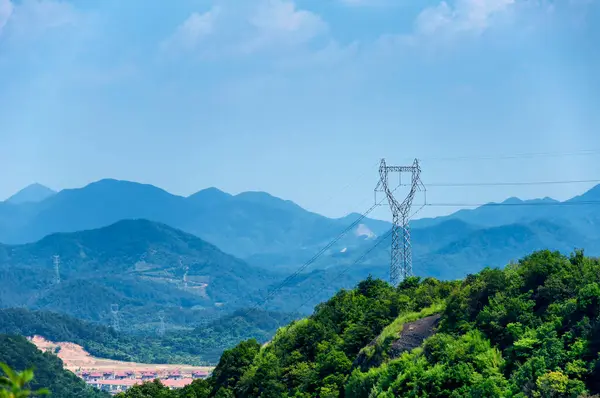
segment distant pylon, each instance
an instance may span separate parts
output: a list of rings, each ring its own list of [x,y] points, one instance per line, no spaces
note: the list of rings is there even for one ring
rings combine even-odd
[[[112,328],[116,331],[120,331],[119,318],[119,305],[117,304],[111,304],[111,321]]]
[[[162,311],[162,310],[158,312],[159,323],[159,327],[157,331],[157,334],[162,337],[165,333],[165,325],[164,320],[165,316],[164,311]]]
[[[56,284],[60,284],[61,281],[60,276],[60,256],[58,255],[54,255],[53,258],[54,270],[54,274],[53,283]]]
[[[184,268],[182,259],[180,256],[179,260],[179,264],[181,268],[182,266],[184,270],[183,281],[183,286],[187,291],[188,285],[188,275],[189,267],[187,264]]]
[[[383,158],[379,168],[380,180],[375,188],[375,192],[384,192],[391,209],[393,222],[392,231],[392,235],[390,273],[390,283],[396,287],[400,281],[412,275],[412,252],[409,221],[412,204],[415,195],[417,191],[425,191],[425,187],[420,178],[421,169],[418,161],[416,158],[411,166],[388,166]],[[394,196],[394,192],[398,188],[390,189],[389,185],[388,176],[389,172],[395,172],[399,173],[399,185],[401,185],[401,179],[402,173],[411,173],[411,179],[410,190],[405,199],[400,204]]]

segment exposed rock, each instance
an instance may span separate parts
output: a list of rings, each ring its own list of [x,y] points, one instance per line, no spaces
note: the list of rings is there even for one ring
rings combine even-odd
[[[397,358],[404,352],[409,351],[420,346],[424,340],[433,335],[440,319],[440,315],[436,314],[416,321],[405,324],[399,338],[393,342],[388,352],[390,359]]]

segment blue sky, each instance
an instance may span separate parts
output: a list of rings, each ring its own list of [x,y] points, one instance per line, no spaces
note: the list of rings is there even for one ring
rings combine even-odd
[[[211,185],[232,193],[258,189],[294,201],[311,210],[335,217],[369,208],[377,178],[377,162],[383,156],[392,164],[410,164],[413,157],[421,157],[425,184],[600,179],[600,152],[581,154],[585,150],[600,150],[600,49],[599,0],[459,0],[446,2],[405,0],[43,0],[0,0],[0,199],[30,183],[39,182],[56,189],[75,187],[106,177],[150,183],[184,196]],[[474,203],[502,200],[510,196],[569,198],[589,188],[592,184],[457,188],[430,187],[429,202]],[[551,152],[557,156],[530,156],[501,160],[504,155]],[[440,214],[456,209],[430,208],[424,215]],[[487,159],[443,160],[458,157],[491,157]]]

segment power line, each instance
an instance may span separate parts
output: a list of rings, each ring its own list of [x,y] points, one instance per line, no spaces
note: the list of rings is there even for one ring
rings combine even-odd
[[[324,286],[329,286],[331,282],[338,279],[346,273],[349,269],[365,260],[366,257],[380,245],[384,241],[391,236],[393,230],[390,230],[383,236],[372,246],[356,260],[351,264],[345,267],[333,278]],[[308,304],[319,294],[323,291],[325,287],[318,290],[306,300],[299,306],[291,312],[293,314],[299,312],[302,308]],[[293,317],[293,315],[284,320],[284,322],[289,322]]]
[[[247,316],[251,311],[259,309],[264,304],[267,302],[282,289],[292,280],[313,263],[330,248],[351,230],[361,222],[369,214],[383,202],[387,198],[383,198],[381,201],[377,202],[365,212],[361,214],[361,216],[346,228],[337,236],[324,247],[320,250],[309,260],[305,263],[268,293],[266,297],[262,301],[247,309],[241,316]],[[395,192],[399,187],[398,185],[391,193]]]
[[[600,201],[578,201],[574,202],[530,202],[508,203],[503,202],[501,203],[428,203],[423,206],[430,207],[480,207],[484,206],[489,207],[502,207],[509,206],[513,207],[520,206],[531,206],[535,207],[540,206],[563,206],[567,207],[574,206],[587,206],[600,205]]]
[[[541,185],[555,185],[589,183],[600,183],[600,179],[591,179],[587,180],[570,180],[548,181],[535,181],[513,182],[488,182],[490,183],[483,182],[469,183],[465,182],[459,183],[439,183],[427,184],[427,187],[466,187],[489,186],[518,186]]]
[[[439,157],[419,158],[420,161],[452,161],[475,160],[493,160],[518,159],[544,157],[555,157],[578,156],[588,156],[600,154],[600,149],[591,149],[589,150],[583,150],[567,152],[545,152],[523,153],[500,155],[469,156],[445,157]]]

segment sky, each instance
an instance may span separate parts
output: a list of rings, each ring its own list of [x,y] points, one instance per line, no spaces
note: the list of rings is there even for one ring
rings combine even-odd
[[[36,181],[54,189],[75,188],[106,177],[152,184],[182,196],[213,186],[228,192],[263,191],[295,202],[308,209],[332,217],[365,210],[372,205],[380,158],[394,165],[410,165],[415,157],[420,159],[428,203],[470,204],[504,200],[509,197],[566,199],[593,187],[592,182],[542,185],[444,187],[440,184],[600,180],[600,27],[600,0],[245,0],[0,0],[0,200]],[[428,207],[419,216],[441,215],[458,208]],[[416,206],[425,201],[421,194],[415,200]],[[387,218],[383,207],[377,217]]]

